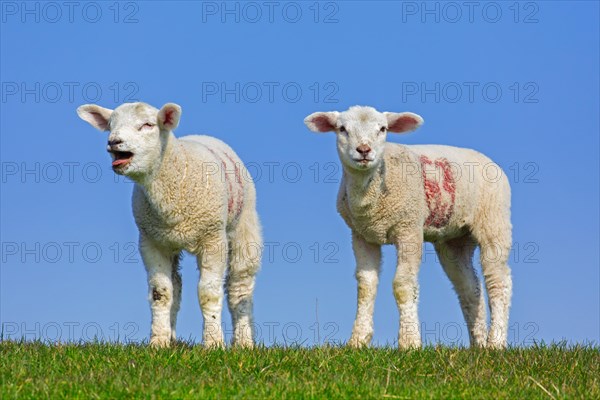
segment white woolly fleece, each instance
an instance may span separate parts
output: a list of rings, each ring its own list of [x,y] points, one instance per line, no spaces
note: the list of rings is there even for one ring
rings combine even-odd
[[[177,127],[182,110],[177,104],[167,104],[160,110],[144,103],[126,103],[112,111],[95,105],[85,105],[78,108],[79,116],[98,129],[110,131],[108,149],[113,158],[113,170],[136,181],[133,192],[133,212],[140,234],[140,251],[148,273],[149,297],[152,314],[151,345],[168,346],[175,337],[176,320],[181,298],[181,276],[179,272],[179,256],[184,250],[196,255],[201,276],[198,286],[198,296],[204,319],[203,339],[206,346],[224,346],[221,324],[224,279],[227,274],[226,290],[234,327],[234,345],[253,346],[252,298],[256,273],[259,269],[262,244],[261,229],[256,209],[256,196],[254,184],[243,163],[229,146],[215,138],[207,136],[187,136],[177,139],[172,132]]]
[[[512,243],[510,215],[510,187],[506,176],[499,166],[477,151],[449,146],[392,144],[385,141],[388,132],[403,133],[417,129],[424,120],[414,113],[380,113],[372,107],[353,107],[344,112],[318,112],[307,117],[304,122],[312,130],[318,132],[336,131],[338,152],[343,166],[343,175],[336,207],[352,231],[358,286],[358,309],[350,344],[360,346],[369,344],[373,333],[373,312],[381,260],[381,245],[394,244],[398,251],[397,269],[393,282],[394,293],[401,316],[401,321],[398,339],[400,347],[421,346],[420,328],[417,310],[418,292],[417,278],[424,241],[433,242],[443,267],[455,287],[469,331],[471,343],[479,346],[506,347],[509,308],[512,290],[511,274],[507,262]],[[491,324],[488,332],[483,289],[472,263],[473,252],[478,245],[481,250],[481,263],[491,309]]]

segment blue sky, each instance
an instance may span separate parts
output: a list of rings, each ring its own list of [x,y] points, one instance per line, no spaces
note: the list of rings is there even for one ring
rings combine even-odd
[[[67,2],[34,3],[2,2],[0,152],[2,162],[0,316],[5,336],[32,339],[90,340],[96,334],[108,340],[145,340],[149,334],[150,318],[144,269],[136,249],[137,232],[130,209],[131,183],[113,175],[105,148],[106,136],[77,118],[75,107],[92,102],[112,109],[124,101],[143,100],[158,107],[169,101],[182,105],[183,117],[175,135],[201,133],[213,135],[229,143],[249,166],[257,182],[258,204],[267,248],[255,293],[255,313],[259,339],[267,345],[297,341],[307,345],[348,340],[354,317],[356,288],[349,230],[334,209],[341,171],[333,136],[310,133],[302,120],[314,111],[342,110],[357,104],[374,106],[382,111],[414,111],[425,118],[424,127],[408,136],[389,136],[390,141],[411,144],[447,144],[477,149],[494,159],[509,175],[513,193],[514,250],[511,259],[514,286],[509,335],[510,344],[527,345],[544,340],[600,341],[599,210],[599,3],[593,2],[474,2],[471,9],[459,2],[279,2],[271,7],[268,2],[154,2],[81,2],[71,9]],[[425,343],[468,343],[468,337],[456,296],[428,244],[420,273],[421,293],[419,308]],[[374,344],[392,344],[397,338],[398,315],[391,289],[395,250],[389,246],[384,249],[384,261],[376,307]],[[202,319],[196,296],[197,272],[194,259],[188,255],[183,260],[183,299],[177,335],[200,340]],[[225,331],[232,330],[227,313]]]

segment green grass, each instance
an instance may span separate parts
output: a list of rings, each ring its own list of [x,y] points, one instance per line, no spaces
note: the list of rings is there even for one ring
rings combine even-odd
[[[206,350],[201,347],[181,343],[170,349],[154,349],[141,345],[126,345],[99,343],[89,344],[47,345],[40,343],[5,341],[0,343],[0,398],[192,398],[317,398],[321,399],[342,398],[508,398],[512,399],[549,398],[600,398],[600,348],[593,346],[542,345],[530,348],[513,348],[503,351],[438,347],[427,347],[422,350],[402,351],[392,348],[370,348],[357,350],[341,347],[299,348],[261,348],[254,350]]]

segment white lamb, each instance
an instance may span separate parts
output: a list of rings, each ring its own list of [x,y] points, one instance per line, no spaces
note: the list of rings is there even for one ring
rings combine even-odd
[[[373,336],[373,313],[381,261],[381,245],[392,244],[397,247],[397,267],[393,283],[393,290],[401,318],[398,340],[400,348],[421,346],[421,340],[417,306],[419,287],[417,277],[421,261],[423,241],[433,242],[443,267],[457,293],[467,325],[472,346],[506,347],[508,316],[512,290],[511,274],[507,261],[511,247],[510,188],[506,174],[488,158],[475,150],[439,145],[405,145],[386,143],[386,132],[403,133],[417,129],[424,120],[414,113],[381,113],[373,108],[355,106],[344,112],[316,112],[305,118],[305,124],[314,132],[336,132],[338,153],[343,166],[343,176],[337,202],[338,211],[352,231],[353,248],[357,264],[358,300],[357,314],[349,344],[356,346],[368,345]],[[476,246],[480,246],[480,259],[487,289],[491,318],[489,333],[481,283],[472,265],[472,258]]]
[[[262,242],[260,225],[255,206],[256,200],[255,187],[244,165],[230,147],[218,139],[206,136],[187,136],[177,139],[172,132],[179,123],[181,108],[175,104],[167,104],[159,110],[145,103],[126,103],[113,110],[93,105],[83,105],[76,110],[81,118],[100,130],[110,131],[107,150],[113,157],[112,168],[116,173],[128,176],[135,182],[133,193],[133,213],[140,233],[139,248],[148,274],[149,298],[152,313],[151,344],[157,346],[168,346],[175,337],[176,320],[181,298],[180,254],[184,250],[196,255],[201,277],[198,287],[198,296],[204,320],[203,339],[206,346],[224,346],[221,319],[225,273],[229,307],[234,325],[233,344],[249,347],[253,346],[253,293],[256,273],[259,267]]]

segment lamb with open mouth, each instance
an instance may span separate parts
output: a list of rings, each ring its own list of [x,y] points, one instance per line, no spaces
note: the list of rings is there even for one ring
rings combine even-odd
[[[111,154],[113,158],[113,160],[112,165],[113,169],[118,169],[122,168],[126,166],[131,162],[133,157],[133,153],[131,152],[126,151],[108,150]]]
[[[99,130],[108,133],[106,148],[112,159],[112,169],[116,174],[127,176],[134,183],[132,201],[133,214],[139,231],[139,249],[148,277],[148,298],[152,315],[149,344],[160,347],[170,346],[176,339],[176,323],[181,301],[182,278],[179,271],[181,254],[184,250],[196,256],[201,279],[198,284],[198,298],[204,321],[203,338],[205,347],[222,347],[226,344],[221,321],[223,304],[228,304],[233,326],[233,344],[245,347],[253,347],[253,293],[262,251],[262,239],[260,223],[256,209],[256,189],[250,173],[232,148],[218,138],[202,135],[191,135],[176,137],[173,131],[178,126],[182,108],[175,103],[167,103],[159,110],[147,103],[124,103],[113,110],[90,104],[80,106],[77,110],[78,116]],[[126,223],[120,220],[110,221],[111,225]]]

